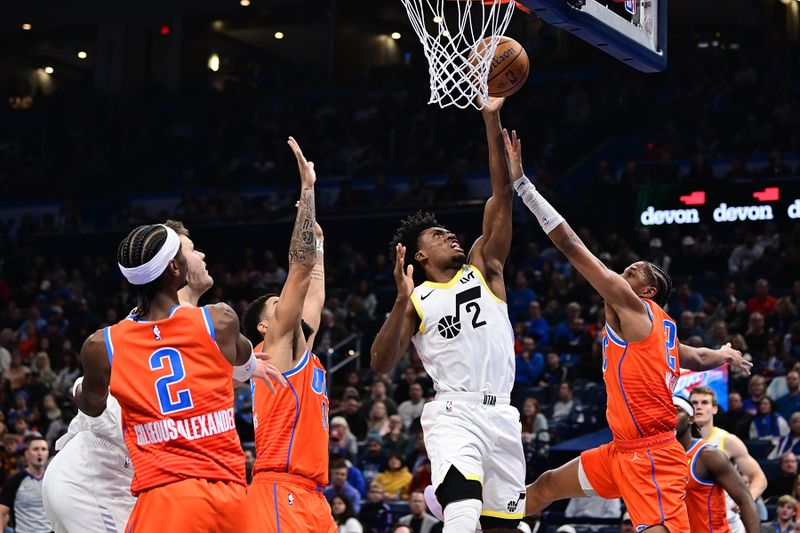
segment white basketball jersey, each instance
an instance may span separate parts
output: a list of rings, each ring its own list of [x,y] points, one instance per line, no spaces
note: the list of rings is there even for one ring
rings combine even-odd
[[[79,410],[77,414],[70,423],[66,434],[61,437],[56,441],[55,448],[59,451],[80,432],[89,431],[98,437],[108,441],[119,447],[127,453],[127,448],[124,439],[121,422],[121,408],[117,400],[109,393],[107,400],[107,406],[104,412],[98,417],[91,417]],[[82,382],[83,377],[79,377],[75,383]]]
[[[508,317],[507,304],[498,298],[491,292],[480,271],[472,265],[467,265],[450,281],[446,283],[425,282],[414,289],[411,298],[421,322],[418,332],[413,336],[412,341],[437,392],[481,392],[495,394],[510,394],[515,379],[515,361],[513,329]]]

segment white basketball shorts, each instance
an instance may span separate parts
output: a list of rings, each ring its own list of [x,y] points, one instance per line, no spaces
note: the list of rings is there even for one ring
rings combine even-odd
[[[56,533],[104,533],[123,532],[136,500],[130,493],[133,470],[127,451],[87,431],[76,434],[53,459],[47,467],[43,482],[43,501],[46,513]]]
[[[520,416],[516,408],[509,404],[509,397],[486,395],[479,393],[440,393],[435,400],[426,404],[421,417],[421,423],[427,452],[431,462],[433,488],[437,489],[452,465],[467,479],[480,481],[482,485],[483,504],[481,516],[519,520],[523,518],[525,507],[525,482],[526,464],[522,444]]]

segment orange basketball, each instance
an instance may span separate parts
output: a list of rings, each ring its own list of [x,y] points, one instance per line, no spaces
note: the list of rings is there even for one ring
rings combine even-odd
[[[524,84],[529,74],[529,62],[527,54],[523,47],[513,39],[504,36],[499,38],[498,44],[495,51],[488,76],[488,92],[490,96],[499,97],[505,97],[515,94]],[[476,48],[478,55],[490,46],[492,37],[485,38]]]

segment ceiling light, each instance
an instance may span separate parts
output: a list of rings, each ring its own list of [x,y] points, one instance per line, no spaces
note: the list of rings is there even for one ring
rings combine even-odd
[[[219,55],[215,53],[210,55],[208,61],[207,65],[210,70],[214,72],[218,71],[220,67],[220,60]]]
[[[243,7],[248,7],[250,4],[251,3],[250,0],[240,0],[240,5]]]
[[[78,58],[81,59],[86,59],[87,57],[87,52],[83,51],[79,51],[77,54]]]
[[[274,35],[274,38],[280,40],[284,38],[284,33],[280,31],[276,31]]]
[[[44,68],[44,72],[48,74],[53,74],[54,72],[54,71],[53,67],[49,66],[48,66]]]
[[[397,40],[401,38],[401,34],[398,32],[394,32],[391,34],[391,38],[395,40]]]
[[[22,26],[22,30],[27,31],[31,30],[32,28],[31,24],[27,23],[23,23]]]

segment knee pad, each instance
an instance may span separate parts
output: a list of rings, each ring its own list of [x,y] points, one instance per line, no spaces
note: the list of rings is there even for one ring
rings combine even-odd
[[[464,500],[475,499],[482,503],[482,486],[480,482],[476,480],[468,480],[464,476],[458,469],[451,465],[444,479],[436,491],[436,496],[443,509],[450,503]]]

